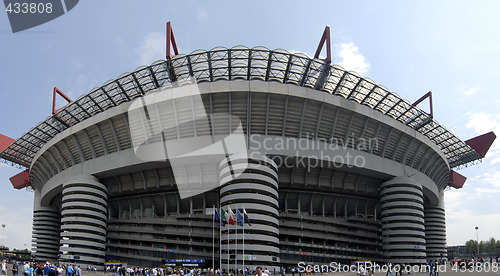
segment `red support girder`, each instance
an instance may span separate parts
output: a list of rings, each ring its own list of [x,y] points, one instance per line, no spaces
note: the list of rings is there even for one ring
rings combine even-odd
[[[314,58],[319,58],[319,56],[324,45],[326,42],[326,47],[327,57],[325,60],[325,61],[327,64],[331,64],[332,59],[331,56],[331,52],[330,33],[330,27],[328,26],[326,26],[319,44],[316,52]]]
[[[10,178],[10,180],[12,184],[15,189],[21,189],[27,187],[31,185],[29,178],[29,169],[26,169],[26,170]]]
[[[11,138],[4,135],[0,134],[0,152],[1,152],[8,147],[8,146],[14,142],[15,142],[15,140]]]
[[[470,139],[464,142],[468,145],[475,151],[484,158],[489,149],[496,138],[496,136],[493,131]]]
[[[432,118],[433,118],[433,109],[432,96],[432,92],[430,91],[427,93],[411,105],[413,106],[417,106],[420,103],[427,98],[429,98],[430,108],[430,113],[428,113],[429,117]]]
[[[56,95],[59,95],[69,103],[73,102],[72,101],[71,99],[60,90],[56,87],[54,87],[53,92],[53,100],[52,111],[52,115],[56,114],[62,108],[58,109],[56,109]]]
[[[167,38],[166,44],[167,42],[166,49],[166,59],[169,60],[179,53],[178,50],[174,35],[172,27],[170,20],[168,23],[167,21],[167,31],[166,40]],[[171,52],[171,44],[172,46],[175,54],[174,56]]]
[[[456,189],[458,189],[462,188],[467,178],[464,176],[454,171],[451,171],[450,173],[450,177],[448,185]]]

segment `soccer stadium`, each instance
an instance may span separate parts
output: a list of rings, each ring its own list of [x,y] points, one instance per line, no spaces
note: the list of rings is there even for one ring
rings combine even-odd
[[[445,189],[463,187],[466,178],[455,171],[481,162],[496,136],[491,132],[465,141],[460,139],[433,118],[431,93],[416,92],[416,103],[406,100],[379,84],[331,64],[329,32],[326,28],[315,58],[303,54],[261,47],[248,48],[243,46],[195,51],[189,54],[179,54],[173,36],[167,36],[167,58],[139,68],[109,81],[72,101],[55,87],[53,96],[62,95],[69,103],[16,139],[0,135],[0,156],[1,160],[24,170],[10,179],[15,189],[28,188],[34,192],[33,235],[32,256],[38,261],[59,260],[100,267],[111,262],[148,266],[188,264],[209,267],[297,266],[299,262],[319,264],[334,262],[348,264],[360,260],[400,263],[419,263],[446,257],[446,234],[444,200]],[[180,170],[170,152],[150,159],[144,157],[164,150],[160,144],[174,145],[196,145],[208,139],[224,146],[222,158],[216,160],[217,166]],[[247,154],[231,154],[226,136],[243,143]],[[141,138],[139,130],[147,127],[162,128],[161,134]],[[163,90],[167,95],[153,109],[149,104],[152,94],[158,100]],[[198,182],[198,190],[182,190],[190,182]],[[427,98],[431,105],[430,113],[419,108]],[[327,43],[327,59],[319,58],[323,43]],[[197,94],[182,88],[184,81],[197,89]],[[141,155],[138,142],[142,143],[145,153]]]

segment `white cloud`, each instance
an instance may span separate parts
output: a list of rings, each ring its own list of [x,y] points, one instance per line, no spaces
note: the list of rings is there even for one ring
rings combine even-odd
[[[71,65],[73,68],[74,69],[79,69],[83,67],[82,63],[78,60],[76,59],[72,59],[71,61]]]
[[[467,241],[471,239],[476,239],[476,233],[474,227],[479,226],[479,240],[486,240],[492,237],[498,240],[498,230],[500,227],[500,214],[489,214],[473,213],[468,210],[464,210],[457,213],[458,219],[448,222],[447,223],[447,245],[463,245]]]
[[[493,130],[491,129],[500,130],[500,122],[499,122],[490,114],[484,113],[486,112],[480,111],[482,112],[472,113],[470,116],[469,122],[466,125],[467,128],[471,128],[477,133],[482,133],[480,134]]]
[[[489,199],[498,197],[499,193],[500,195],[500,190],[493,188],[489,188],[477,187],[473,189],[473,192],[478,195],[479,195],[480,198]],[[495,186],[497,186],[496,184]]]
[[[487,159],[489,163],[489,164],[494,165],[498,163],[500,163],[500,150],[497,150],[493,149],[490,153],[489,151],[487,155]]]
[[[480,88],[470,88],[465,91],[465,95],[473,95],[477,93],[479,89]]]
[[[460,190],[456,190],[452,189],[453,190],[446,191],[445,196],[446,213],[447,219],[461,209],[462,203],[465,199],[464,197],[466,196],[464,192],[463,194]]]
[[[467,96],[473,95],[477,93],[480,89],[479,87],[472,87],[462,86],[458,88],[458,92],[462,93]]]
[[[495,187],[500,188],[500,171],[495,171],[491,173],[486,173],[481,177],[482,181],[483,181],[490,184]],[[500,191],[499,189],[495,189],[495,193],[499,193]]]
[[[475,232],[474,227],[478,226],[480,230],[479,235],[480,240],[486,240],[493,236],[496,239],[500,238],[497,231],[500,227],[500,215],[495,211],[500,208],[500,204],[497,199],[500,195],[500,171],[491,170],[490,172],[484,173],[468,179],[464,188],[457,190],[453,189],[445,193],[447,232],[448,245],[458,245],[463,244],[468,240],[475,238]]]
[[[0,220],[1,224],[5,224],[7,226],[3,229],[0,229],[1,233],[0,238],[0,242],[7,246],[11,249],[15,248],[18,249],[23,248],[25,243],[28,249],[31,249],[32,227],[32,218],[33,214],[31,209],[25,208],[19,208],[19,206],[14,206],[10,207],[0,206]]]
[[[161,33],[153,32],[154,33],[149,33],[143,41],[145,41],[142,44],[137,50],[139,58],[139,62],[144,65],[148,65],[159,59],[164,59],[166,54],[166,35]]]
[[[349,43],[343,43],[336,45],[337,51],[337,55],[340,59],[339,65],[345,69],[350,71],[354,71],[360,74],[364,74],[368,72],[370,65],[365,59],[363,55],[359,52],[359,48],[351,42]]]
[[[198,20],[203,21],[201,22],[206,23],[209,19],[209,15],[207,11],[208,10],[202,9],[198,12],[198,17],[197,15]]]
[[[480,112],[470,114],[470,118],[468,123],[466,125],[467,128],[471,128],[478,134],[483,134],[492,131],[496,134],[500,134],[500,114],[496,115],[489,114],[482,111]],[[500,143],[497,139],[493,144],[490,149],[486,157],[486,161],[491,164],[495,164],[500,162]]]

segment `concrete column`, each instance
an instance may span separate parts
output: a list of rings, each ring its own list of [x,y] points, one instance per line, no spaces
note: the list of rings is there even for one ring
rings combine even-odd
[[[245,250],[244,254],[247,258],[244,265],[253,269],[257,266],[271,266],[279,264],[279,230],[278,175],[278,169],[276,164],[270,159],[264,156],[241,157],[231,156],[222,162],[220,168],[220,185],[221,207],[227,211],[229,206],[236,213],[237,209],[243,212],[243,206],[246,210],[251,224],[245,224]],[[235,263],[234,256],[237,254],[238,267],[242,269],[243,249],[243,226],[226,225],[222,230],[222,268],[227,269],[228,248],[232,256],[229,267],[233,268]],[[237,253],[235,251],[235,229],[237,229]],[[227,242],[228,238],[227,231],[230,231],[229,238],[230,242],[229,249]]]
[[[55,206],[40,206],[40,192],[35,189],[34,203],[33,226],[33,232],[32,236],[33,242],[33,256],[36,261],[44,262],[48,260],[53,261],[57,260],[59,252],[60,232],[61,219],[60,212]]]
[[[63,184],[61,220],[61,246],[62,258],[70,260],[74,263],[87,266],[88,264],[103,268],[105,258],[106,228],[107,224],[107,187],[99,182],[97,178],[90,176],[79,176]]]
[[[438,206],[432,206],[428,205],[424,206],[425,232],[426,246],[427,260],[436,260],[441,258],[446,257],[447,253],[446,240],[446,224],[445,219],[444,196],[444,190],[442,190],[440,194],[440,201]]]
[[[425,260],[426,255],[423,200],[422,185],[407,177],[393,177],[395,178],[381,184],[380,192],[382,235],[382,241],[383,257],[386,262],[399,263],[419,263]]]

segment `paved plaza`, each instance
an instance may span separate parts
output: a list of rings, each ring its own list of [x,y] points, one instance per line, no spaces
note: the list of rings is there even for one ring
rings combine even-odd
[[[452,276],[469,275],[492,276],[500,275],[500,268],[487,271],[476,269],[471,269],[464,271],[457,271],[453,269],[449,266],[442,267],[441,271],[437,276]],[[303,274],[296,273],[293,275],[291,273],[287,273],[286,276],[353,276],[360,275],[354,272],[332,272],[330,273],[321,273]],[[99,271],[95,273],[91,273],[83,269],[82,272],[82,276],[117,276],[113,273],[106,273]],[[429,275],[429,272],[412,272],[409,276],[420,276]],[[386,276],[386,272],[381,271],[377,271],[372,275],[377,276]],[[9,264],[7,276],[13,276],[10,270],[12,264]],[[397,275],[393,272],[393,276],[400,276],[402,275]],[[270,276],[274,276],[271,272]],[[23,275],[21,273],[17,275]],[[368,276],[368,273],[365,274]]]

